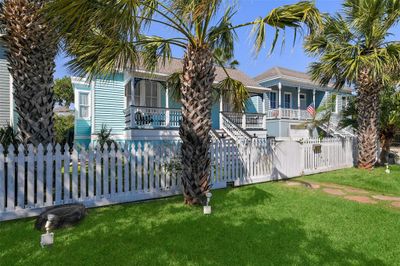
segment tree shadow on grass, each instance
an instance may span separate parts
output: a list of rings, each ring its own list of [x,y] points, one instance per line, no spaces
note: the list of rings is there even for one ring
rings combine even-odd
[[[215,206],[219,211],[210,216],[203,216],[198,208],[189,208],[182,205],[180,197],[161,202],[116,206],[112,208],[93,210],[82,224],[75,228],[56,231],[56,245],[46,250],[39,247],[39,232],[27,231],[27,224],[20,227],[15,240],[9,239],[7,243],[1,243],[0,259],[5,263],[12,264],[89,265],[164,265],[168,264],[189,265],[308,265],[345,265],[350,264],[373,265],[383,265],[384,262],[351,246],[332,241],[330,236],[323,231],[307,229],[301,220],[293,218],[284,218],[276,219],[263,213],[253,213],[257,208],[246,208],[246,204],[264,204],[274,196],[256,187],[246,187],[239,189],[225,190],[214,194],[217,199]],[[235,211],[231,210],[232,206],[243,206]],[[23,236],[26,230],[29,234]]]

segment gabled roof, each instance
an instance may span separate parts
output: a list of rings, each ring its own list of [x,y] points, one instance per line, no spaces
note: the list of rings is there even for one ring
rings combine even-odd
[[[155,70],[152,74],[157,76],[168,76],[176,72],[181,72],[183,65],[182,59],[175,58],[171,58],[171,60],[164,65],[159,61],[158,65]],[[269,89],[261,86],[252,78],[243,72],[237,69],[227,68],[226,69],[229,75],[233,79],[241,81],[246,87],[250,89],[261,90],[269,90]],[[226,78],[227,76],[222,67],[216,66],[216,74],[215,83],[219,82]],[[149,73],[144,66],[140,65],[131,71],[138,72]]]
[[[274,67],[269,69],[261,74],[255,77],[254,80],[258,83],[262,83],[260,82],[276,79],[283,79],[295,82],[299,82],[308,84],[314,86],[321,86],[316,82],[312,81],[311,77],[306,73],[289,69],[281,67]],[[349,87],[345,87],[341,90],[350,92],[353,90]],[[330,88],[334,88],[332,84],[331,84],[327,86]]]

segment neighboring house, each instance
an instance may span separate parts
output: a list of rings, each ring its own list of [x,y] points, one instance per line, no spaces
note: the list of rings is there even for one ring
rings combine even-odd
[[[159,65],[154,73],[150,73],[139,66],[135,71],[125,71],[106,77],[94,79],[90,82],[82,78],[72,78],[75,95],[75,143],[86,146],[96,140],[97,134],[104,125],[112,129],[112,137],[120,143],[147,140],[178,140],[181,117],[181,105],[170,97],[171,93],[164,83],[169,75],[182,69],[182,63],[180,59],[173,59],[164,66]],[[314,101],[317,109],[331,93],[337,94],[335,98],[336,103],[334,113],[338,115],[350,96],[352,91],[347,88],[340,92],[334,91],[330,87],[323,88],[312,82],[306,74],[281,68],[273,68],[253,79],[239,70],[227,68],[230,77],[242,81],[249,91],[251,96],[246,105],[246,110],[242,113],[234,113],[229,102],[221,97],[215,100],[212,109],[212,137],[230,137],[236,140],[243,138],[262,137],[272,136],[279,138],[291,137],[296,138],[305,138],[309,137],[309,131],[302,126],[312,116],[305,110]],[[215,84],[227,77],[222,68],[217,66]],[[344,132],[335,132],[343,137]]]
[[[332,116],[329,125],[323,125],[321,129],[333,135],[341,136],[352,135],[348,130],[341,130],[337,129],[337,125],[341,111],[345,108],[349,101],[349,97],[353,97],[351,88],[345,87],[339,91],[332,88],[332,86],[322,87],[312,81],[306,73],[296,71],[280,67],[274,67],[255,77],[256,82],[262,86],[271,88],[271,91],[264,95],[258,95],[259,102],[263,101],[265,107],[267,118],[267,128],[269,136],[298,138],[305,138],[309,136],[309,132],[305,127],[305,122],[312,117],[306,108],[313,103],[316,110],[328,99],[332,100]],[[260,108],[256,111],[261,112]],[[327,96],[332,95],[332,97]]]
[[[54,114],[60,116],[65,116],[74,115],[74,110],[70,109],[69,107],[63,106],[55,106],[54,109]]]
[[[112,129],[113,138],[119,142],[147,140],[179,140],[179,127],[181,119],[181,104],[175,101],[170,95],[169,89],[165,86],[165,82],[169,75],[182,70],[182,61],[178,59],[173,59],[164,66],[160,64],[154,73],[150,73],[139,66],[136,70],[115,74],[111,76],[95,79],[90,82],[80,78],[72,78],[75,95],[75,143],[82,145],[87,145],[96,139],[96,135],[101,129],[103,124]],[[226,135],[222,129],[231,126],[236,127],[227,116],[228,114],[220,113],[220,110],[231,111],[230,105],[226,101],[216,99],[212,107],[212,128],[218,131],[220,135]],[[255,95],[267,92],[271,89],[260,86],[251,78],[239,70],[227,68],[227,71],[232,78],[241,80],[250,92]],[[267,133],[261,115],[260,119],[247,120],[250,124],[256,122],[256,134],[261,137],[266,137]],[[224,79],[226,75],[221,67],[217,67],[215,84]],[[249,100],[248,109],[255,110],[258,103]]]

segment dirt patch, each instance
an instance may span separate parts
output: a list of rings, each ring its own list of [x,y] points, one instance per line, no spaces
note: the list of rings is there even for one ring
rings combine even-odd
[[[400,208],[400,202],[392,202],[391,204],[393,207]]]
[[[326,188],[322,190],[324,191],[324,192],[332,195],[336,195],[341,196],[346,194],[341,190],[339,189],[327,188]]]
[[[310,187],[313,189],[319,189],[321,186],[319,184],[311,183],[310,182]]]
[[[369,192],[361,189],[351,188],[344,188],[345,191],[350,193],[361,194],[369,194]]]
[[[368,197],[364,196],[345,196],[344,198],[349,200],[354,201],[361,203],[375,204],[378,202]]]
[[[297,182],[290,181],[286,181],[285,184],[289,186],[298,186],[303,185],[301,183]]]
[[[387,196],[381,195],[373,195],[375,196],[371,196],[375,199],[381,200],[384,201],[400,201],[400,197]]]

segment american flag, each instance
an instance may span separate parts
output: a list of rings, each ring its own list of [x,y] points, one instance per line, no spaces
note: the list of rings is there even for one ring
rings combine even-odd
[[[314,103],[312,103],[307,107],[307,111],[311,116],[315,116],[316,112],[315,108]]]

